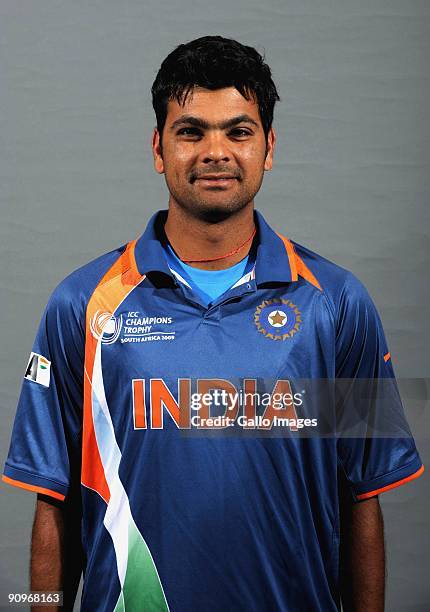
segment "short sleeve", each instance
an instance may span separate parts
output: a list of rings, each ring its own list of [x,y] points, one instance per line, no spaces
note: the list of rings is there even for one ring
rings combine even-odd
[[[79,475],[80,443],[82,432],[82,417],[84,334],[83,327],[64,280],[52,294],[42,316],[24,375],[12,432],[9,450],[3,473],[3,481],[16,486],[64,500],[68,493],[73,479]]]
[[[420,476],[424,469],[405,415],[393,369],[390,355],[379,314],[365,287],[355,276],[349,273],[340,295],[336,327],[336,386],[337,448],[338,462],[345,476],[354,501],[365,499],[401,485]]]

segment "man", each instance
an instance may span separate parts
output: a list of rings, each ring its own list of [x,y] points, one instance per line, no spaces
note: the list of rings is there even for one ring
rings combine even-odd
[[[64,590],[67,609],[73,600],[82,565],[85,574],[81,610],[264,611],[327,611],[343,609],[376,612],[384,608],[384,540],[378,494],[420,476],[424,468],[405,421],[396,387],[389,403],[397,425],[398,437],[300,435],[300,416],[311,414],[314,398],[305,399],[297,380],[386,380],[395,385],[390,355],[376,309],[362,284],[350,273],[272,230],[253,203],[265,173],[272,168],[275,140],[272,124],[274,104],[279,98],[268,67],[255,49],[218,36],[207,36],[178,47],[163,62],[152,89],[157,122],[152,144],[156,171],[164,175],[170,195],[168,209],[155,212],[142,236],[73,272],[54,290],[43,316],[23,383],[3,480],[39,493],[32,542],[32,590]],[[234,391],[257,391],[267,382],[268,390],[291,390],[289,400],[279,406],[236,402]],[[350,399],[351,384],[341,403],[320,402],[326,420],[335,415],[341,420],[357,407]],[[378,399],[376,416],[369,411],[348,425],[367,427],[384,412]],[[218,417],[231,419],[215,425],[215,391],[226,392]],[[275,434],[276,414],[292,418],[279,436]],[[78,537],[82,515],[82,555]],[[245,415],[245,426],[236,426]]]

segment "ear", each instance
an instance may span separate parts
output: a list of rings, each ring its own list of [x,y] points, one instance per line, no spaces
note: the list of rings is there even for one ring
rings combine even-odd
[[[266,154],[264,166],[265,171],[271,170],[273,165],[273,160],[274,150],[276,139],[276,135],[273,127],[271,127],[268,134],[266,149]]]
[[[154,167],[156,171],[160,174],[164,173],[164,163],[162,155],[162,149],[160,141],[160,135],[156,126],[154,129],[152,140],[152,148],[154,160]]]

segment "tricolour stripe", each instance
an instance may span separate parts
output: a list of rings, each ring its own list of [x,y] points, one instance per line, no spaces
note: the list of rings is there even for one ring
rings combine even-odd
[[[138,273],[134,258],[134,250],[136,239],[128,244],[126,249],[104,276],[93,293],[87,305],[86,320],[85,365],[84,390],[84,401],[82,455],[82,465],[81,478],[82,484],[98,492],[101,497],[108,503],[110,494],[101,460],[98,446],[95,437],[92,413],[92,380],[97,341],[91,332],[91,321],[98,310],[113,314],[118,306],[128,293],[136,287],[145,277]]]
[[[127,494],[119,476],[119,468],[122,456],[116,437],[105,393],[101,360],[102,344],[102,335],[97,338],[91,334],[91,320],[98,311],[113,315],[124,300],[140,283],[146,277],[138,272],[134,257],[135,241],[131,241],[121,256],[103,278],[92,295],[87,307],[85,365],[84,411],[83,453],[82,484],[98,492],[108,505],[103,522],[112,539],[116,557],[118,576],[121,586],[121,593],[114,610],[169,610],[154,561],[143,537],[134,522]]]

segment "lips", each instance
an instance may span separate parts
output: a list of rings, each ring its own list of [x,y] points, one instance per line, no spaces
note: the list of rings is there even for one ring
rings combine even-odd
[[[198,186],[204,189],[211,189],[224,190],[229,188],[233,186],[236,182],[236,177],[229,175],[227,176],[203,176],[196,179]]]
[[[196,177],[195,181],[201,188],[208,189],[215,188],[224,190],[233,186],[238,179],[234,175],[227,173],[209,173]]]
[[[212,180],[216,181],[221,180],[226,180],[235,179],[236,177],[232,175],[228,174],[223,174],[219,173],[221,174],[209,174],[200,176],[195,180]]]

